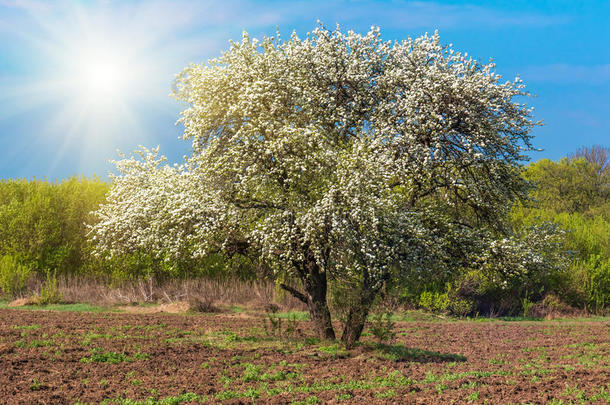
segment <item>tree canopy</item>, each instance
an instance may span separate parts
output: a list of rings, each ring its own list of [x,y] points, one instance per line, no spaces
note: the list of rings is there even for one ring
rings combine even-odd
[[[278,36],[255,40],[244,34],[242,42],[232,42],[229,50],[206,64],[188,66],[176,79],[173,95],[188,104],[179,121],[185,126],[184,138],[192,142],[193,154],[180,166],[165,166],[157,151],[141,150],[141,157],[120,160],[108,201],[99,211],[100,222],[90,232],[100,251],[122,251],[145,247],[172,257],[184,254],[203,255],[213,250],[253,256],[279,280],[284,288],[307,305],[317,333],[324,338],[335,338],[326,296],[329,281],[339,281],[353,292],[342,338],[348,345],[358,340],[371,305],[385,282],[399,272],[436,272],[467,261],[473,245],[488,243],[494,235],[507,233],[506,215],[514,201],[526,197],[528,186],[519,169],[532,147],[530,131],[535,124],[529,108],[516,99],[527,94],[519,79],[504,83],[491,64],[483,64],[441,43],[438,34],[391,43],[383,41],[376,27],[364,35],[319,27],[302,40],[294,33],[287,41]]]

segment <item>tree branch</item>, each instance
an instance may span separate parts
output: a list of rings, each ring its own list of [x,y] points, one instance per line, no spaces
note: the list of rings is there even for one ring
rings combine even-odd
[[[280,287],[285,290],[292,294],[293,296],[301,301],[306,304],[308,303],[307,298],[305,295],[294,288],[282,283],[281,282]]]

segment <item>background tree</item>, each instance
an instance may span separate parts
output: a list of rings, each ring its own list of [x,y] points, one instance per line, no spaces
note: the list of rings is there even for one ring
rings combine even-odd
[[[359,339],[369,310],[384,283],[399,272],[431,272],[463,259],[455,248],[464,240],[474,240],[479,226],[493,233],[507,232],[506,214],[514,200],[525,196],[527,185],[518,169],[531,145],[530,129],[535,125],[526,106],[515,102],[514,97],[525,95],[520,80],[502,83],[492,64],[482,64],[441,44],[437,34],[395,43],[382,41],[377,28],[364,35],[319,27],[303,40],[294,35],[287,41],[277,38],[251,39],[247,34],[220,57],[202,65],[191,65],[177,77],[173,95],[190,106],[181,113],[187,139],[192,140],[193,154],[183,168],[155,168],[156,154],[144,153],[143,160],[119,164],[122,174],[115,180],[108,204],[101,210],[102,220],[91,233],[101,241],[100,249],[123,249],[130,246],[150,246],[176,253],[185,240],[199,256],[215,246],[227,249],[239,248],[261,258],[278,279],[299,280],[300,286],[286,282],[281,286],[306,304],[319,337],[335,338],[327,301],[328,281],[347,283],[353,294],[342,338],[349,346]],[[155,181],[140,182],[148,176],[146,172],[159,174]]]
[[[608,163],[608,148],[600,146],[582,147],[575,153],[558,161],[543,159],[527,166],[523,172],[524,178],[536,185],[532,193],[533,204],[516,205],[511,213],[511,221],[516,229],[532,226],[536,226],[542,222],[553,222],[566,231],[564,235],[565,248],[570,251],[569,266],[558,278],[546,280],[554,285],[549,288],[571,304],[601,313],[610,305],[610,173]]]
[[[89,250],[86,234],[87,230],[85,223],[91,220],[91,211],[95,210],[104,200],[105,193],[109,190],[108,184],[95,177],[91,179],[73,177],[60,182],[51,182],[44,180],[0,180],[0,256],[11,256],[27,267],[40,274],[50,271],[60,274],[77,274],[85,272],[83,263],[87,261]]]
[[[594,145],[590,147],[582,147],[574,153],[569,156],[572,160],[580,158],[584,158],[588,162],[597,166],[600,174],[604,172],[608,172],[610,169],[610,148],[599,145]]]
[[[580,213],[588,215],[605,214],[610,213],[610,171],[601,168],[606,167],[603,163],[576,155],[570,158],[564,158],[556,162],[548,159],[542,159],[528,166],[524,172],[524,177],[535,185],[532,195],[533,199],[542,207],[554,210],[555,213]]]

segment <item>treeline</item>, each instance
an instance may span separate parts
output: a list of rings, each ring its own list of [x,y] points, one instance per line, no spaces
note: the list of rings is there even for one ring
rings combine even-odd
[[[0,182],[0,252],[5,262],[17,262],[31,270],[41,272],[52,271],[67,274],[81,274],[87,271],[90,260],[86,235],[87,229],[85,224],[92,221],[91,213],[103,201],[109,185],[97,178],[89,179],[75,177],[58,183],[41,180],[4,180]]]
[[[610,307],[610,148],[596,146],[589,148],[583,148],[572,155],[555,162],[545,159],[529,165],[524,172],[524,177],[537,186],[531,194],[534,200],[531,204],[516,206],[512,213],[512,221],[516,227],[524,227],[546,221],[558,224],[565,232],[563,238],[565,251],[569,260],[565,270],[550,288],[558,293],[569,304],[598,312]]]
[[[510,223],[512,228],[509,232],[518,242],[501,247],[501,240],[491,254],[497,257],[495,266],[467,266],[448,273],[446,277],[420,284],[412,282],[400,287],[403,293],[413,288],[411,300],[419,296],[419,305],[437,312],[450,312],[458,315],[487,314],[516,314],[535,315],[578,308],[595,313],[605,313],[610,305],[610,148],[595,146],[581,149],[575,153],[558,161],[543,159],[525,166],[521,175],[531,183],[530,200],[517,203],[510,212]],[[523,249],[532,249],[529,253],[523,254]]]
[[[25,293],[29,286],[28,282],[34,279],[54,279],[59,275],[76,275],[91,274],[99,269],[100,261],[92,256],[90,246],[86,236],[87,230],[86,223],[93,220],[91,213],[103,201],[109,185],[98,178],[89,179],[73,177],[60,183],[43,180],[0,180],[0,288],[5,296],[15,297]]]
[[[92,213],[104,201],[109,188],[109,183],[95,177],[90,179],[74,177],[60,182],[50,182],[46,180],[0,180],[0,295],[15,297],[29,293],[29,281],[51,280],[63,276],[78,276],[93,277],[109,283],[119,283],[123,281],[150,278],[158,280],[179,277],[198,277],[203,275],[217,278],[231,272],[232,276],[250,277],[250,273],[245,265],[235,260],[230,263],[231,271],[226,261],[220,255],[212,255],[204,260],[186,260],[176,263],[156,258],[147,251],[115,257],[93,255],[93,245],[88,236],[88,225],[97,220]]]
[[[489,314],[513,314],[527,312],[535,305],[557,306],[565,304],[597,313],[604,313],[610,305],[610,149],[592,146],[558,161],[544,159],[526,166],[522,175],[532,183],[531,200],[518,203],[511,212],[510,242],[495,244],[482,266],[475,263],[422,277],[422,272],[406,272],[388,283],[386,291],[404,304],[460,315]],[[253,278],[262,272],[258,260],[237,255],[228,257],[213,253],[203,259],[184,258],[168,260],[152,252],[141,252],[114,257],[94,255],[87,225],[99,219],[91,214],[104,200],[110,185],[98,178],[73,178],[59,182],[51,182],[44,180],[0,180],[0,289],[3,295],[13,297],[28,293],[28,283],[34,278],[49,280],[63,275],[94,277],[109,283],[119,283],[124,280],[150,278],[157,280],[204,277],[219,278],[228,277]],[[335,299],[345,297],[342,291]]]

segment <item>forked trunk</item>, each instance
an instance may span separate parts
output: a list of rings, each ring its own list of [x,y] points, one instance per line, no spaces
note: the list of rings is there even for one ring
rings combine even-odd
[[[364,329],[365,323],[373,302],[374,294],[372,291],[367,291],[360,293],[362,294],[359,300],[350,308],[341,338],[347,349],[352,348],[356,342],[358,342]]]

